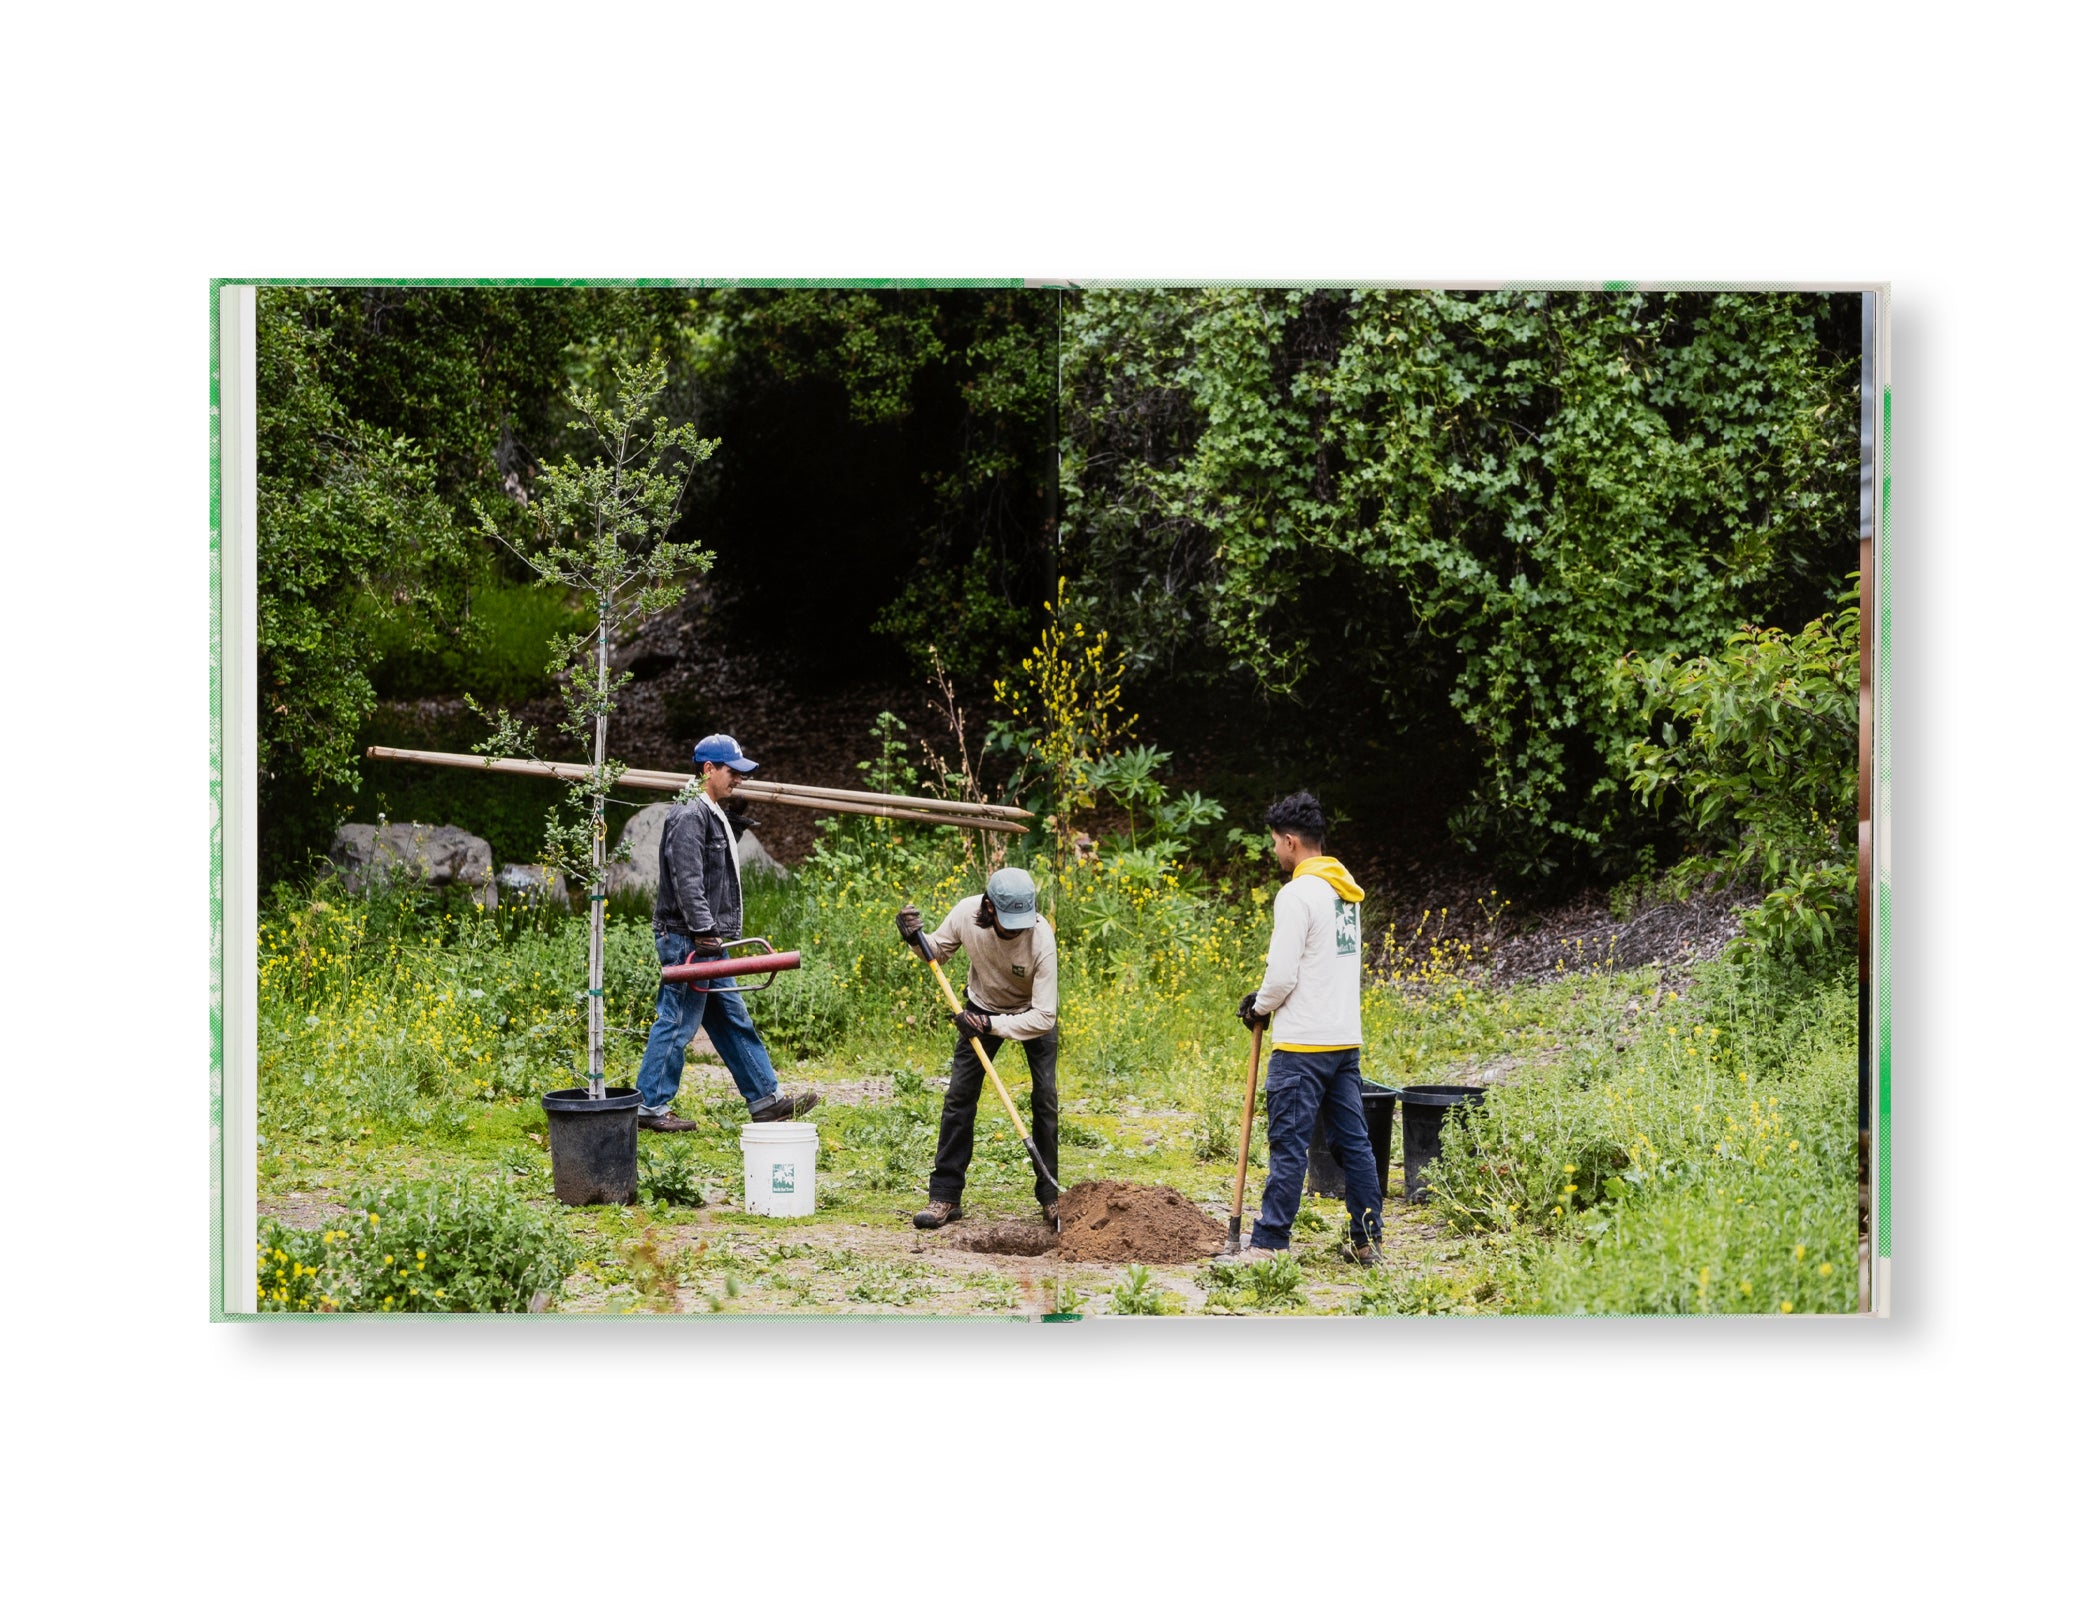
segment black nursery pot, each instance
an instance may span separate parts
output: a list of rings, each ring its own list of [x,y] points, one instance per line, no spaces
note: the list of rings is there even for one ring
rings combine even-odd
[[[572,1088],[544,1093],[541,1104],[547,1115],[556,1199],[568,1205],[629,1204],[637,1198],[638,1115],[643,1096],[626,1087],[609,1087],[603,1099],[589,1099],[587,1088]]]
[[[1367,1079],[1362,1081],[1362,1103],[1378,1179],[1379,1198],[1387,1197],[1396,1091]],[[1338,1200],[1345,1199],[1344,1176],[1327,1140],[1325,1117],[1316,1117],[1308,1150],[1307,1189],[1312,1194]]]
[[[1442,1149],[1442,1134],[1445,1117],[1454,1107],[1482,1104],[1487,1092],[1484,1088],[1458,1085],[1420,1085],[1403,1087],[1399,1092],[1406,1200],[1419,1203],[1427,1197],[1427,1188],[1419,1176],[1422,1169],[1439,1157]]]

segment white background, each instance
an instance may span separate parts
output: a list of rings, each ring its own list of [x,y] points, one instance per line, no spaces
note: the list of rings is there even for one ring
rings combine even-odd
[[[8,907],[4,972],[8,1563],[26,1592],[216,1583],[226,1592],[614,1591],[1015,1593],[1844,1592],[2050,1582],[2089,1512],[2095,1094],[2089,1003],[2093,357],[2091,12],[2012,4],[1964,14],[1828,4],[1293,8],[1213,4],[802,8],[450,7],[43,9],[11,21],[1,97],[9,323],[5,442]],[[211,1326],[206,1323],[207,279],[214,274],[729,274],[1891,279],[1896,287],[1897,1320],[1853,1325],[1119,1325],[1045,1327]]]

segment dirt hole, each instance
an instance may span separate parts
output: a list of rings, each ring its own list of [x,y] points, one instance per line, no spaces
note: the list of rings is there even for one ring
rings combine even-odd
[[[1047,1224],[1027,1221],[1002,1221],[985,1223],[956,1222],[941,1231],[937,1241],[944,1247],[979,1253],[1022,1256],[1041,1256],[1054,1251],[1059,1237]]]

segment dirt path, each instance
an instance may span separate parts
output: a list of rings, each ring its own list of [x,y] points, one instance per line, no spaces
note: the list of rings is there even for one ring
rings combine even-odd
[[[1054,1254],[1027,1257],[959,1248],[963,1234],[914,1230],[904,1209],[891,1226],[817,1220],[782,1223],[711,1205],[679,1222],[650,1222],[567,1280],[559,1309],[566,1313],[617,1312],[756,1315],[862,1315],[1039,1317],[1048,1314],[1112,1315],[1116,1286],[1131,1279],[1129,1266],[1064,1261]],[[1367,1275],[1338,1256],[1339,1206],[1334,1219],[1306,1236],[1293,1254],[1302,1272],[1302,1303],[1273,1308],[1289,1315],[1346,1313],[1362,1291]],[[1251,1306],[1217,1304],[1203,1271],[1208,1259],[1144,1268],[1148,1286],[1160,1292],[1165,1314],[1204,1312],[1250,1315]],[[1387,1216],[1388,1275],[1407,1276],[1439,1270],[1441,1231],[1396,1204]],[[1206,1207],[1222,1225],[1223,1207]]]

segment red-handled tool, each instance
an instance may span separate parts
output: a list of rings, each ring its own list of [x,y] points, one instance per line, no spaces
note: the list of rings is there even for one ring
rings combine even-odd
[[[725,951],[744,945],[762,945],[764,954],[691,962],[662,967],[661,976],[663,983],[703,983],[714,992],[754,992],[768,987],[780,971],[799,969],[802,955],[796,950],[777,952],[766,939],[755,937],[729,941],[721,947]],[[765,982],[748,984],[715,984],[711,980],[766,973]]]

